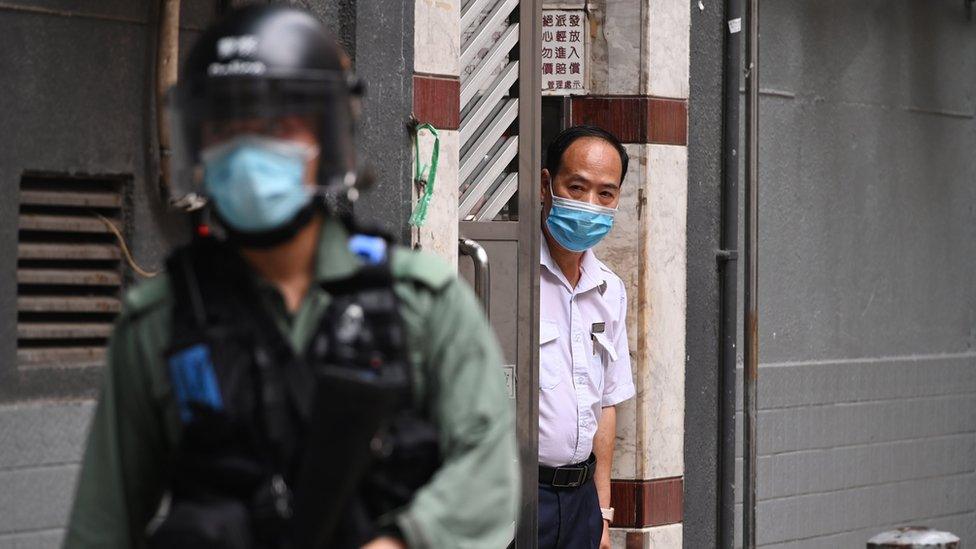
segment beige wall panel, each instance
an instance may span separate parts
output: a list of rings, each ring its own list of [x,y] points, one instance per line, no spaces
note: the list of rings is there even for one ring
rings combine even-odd
[[[647,330],[648,367],[640,370],[639,386],[641,390],[638,415],[643,421],[641,442],[644,446],[638,472],[646,479],[681,476],[683,472],[685,330],[686,281],[687,148],[678,146],[648,145],[648,188],[646,250],[646,307],[641,311]]]
[[[460,6],[461,0],[415,0],[414,67],[415,72],[442,75],[458,76],[460,72]]]
[[[680,476],[683,472],[683,429],[685,310],[685,248],[687,153],[684,147],[630,144],[626,146],[631,159],[630,170],[625,181],[613,232],[596,249],[597,255],[624,281],[628,291],[628,334],[637,394],[633,407],[621,406],[618,418],[617,442],[613,477],[620,479],[646,479]],[[638,191],[643,188],[646,201],[638,217]]]
[[[641,25],[641,0],[608,0],[606,6],[606,19],[603,33],[607,43],[608,67],[608,76],[607,90],[610,95],[637,95],[640,89],[641,45],[642,30]]]
[[[642,31],[641,20],[641,2],[647,0],[595,0],[589,4],[590,14],[589,21],[590,55],[590,95],[635,95],[639,93],[640,83]]]
[[[605,95],[609,93],[609,60],[608,46],[605,35],[606,13],[606,0],[595,0],[589,4],[588,21],[588,49],[589,95]]]
[[[690,35],[690,11],[688,3],[678,0],[595,0],[589,3],[590,16],[589,21],[590,95],[647,95],[672,98],[688,98]],[[559,3],[546,3],[554,8]]]
[[[683,533],[682,523],[674,524],[637,530],[611,530],[611,544],[614,549],[626,549],[632,547],[639,547],[642,549],[682,549]],[[627,533],[642,533],[643,541],[642,545],[630,546],[626,544]]]
[[[632,358],[637,350],[637,300],[639,264],[639,239],[642,232],[638,215],[638,191],[647,182],[646,155],[647,145],[625,144],[630,159],[628,172],[622,185],[621,196],[612,231],[594,250],[597,257],[619,276],[625,285],[628,297],[628,333]]]
[[[683,540],[683,525],[680,523],[646,529],[647,535],[644,546],[645,549],[681,549]]]
[[[639,258],[639,239],[642,232],[641,221],[638,217],[638,191],[646,181],[646,145],[629,144],[625,146],[630,157],[630,165],[622,187],[621,197],[612,232],[594,249],[596,255],[621,278],[625,285],[628,297],[628,334],[630,355],[636,383],[639,378],[637,374],[643,362],[639,357],[638,291],[640,265]],[[638,459],[638,430],[636,398],[618,406],[618,416],[615,455],[612,476],[618,479],[636,479]]]
[[[611,473],[611,479],[638,480],[638,440],[639,434],[637,418],[637,400],[634,398],[617,405],[617,424],[613,466]]]
[[[690,11],[688,2],[680,0],[642,0],[648,3],[645,12],[647,21],[645,37],[645,58],[647,79],[640,93],[646,95],[673,98],[688,98],[690,38]],[[713,9],[719,9],[718,4],[713,4]]]
[[[419,243],[422,248],[443,258],[456,268],[458,259],[458,208],[459,148],[460,148],[458,131],[439,130],[441,141],[440,146],[439,165],[435,181],[435,190],[428,211],[427,221],[421,228],[413,230],[413,243]],[[425,131],[421,136],[420,158],[423,163],[428,161],[434,140]],[[416,204],[417,190],[415,185],[414,198]]]

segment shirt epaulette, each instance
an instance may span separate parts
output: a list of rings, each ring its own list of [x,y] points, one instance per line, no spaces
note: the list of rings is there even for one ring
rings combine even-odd
[[[393,273],[396,278],[410,280],[418,282],[432,290],[438,291],[446,287],[450,282],[456,278],[456,273],[444,260],[428,252],[399,248],[395,248],[391,256],[391,260]]]
[[[606,276],[604,278],[605,284],[613,284],[620,288],[621,291],[626,291],[623,280],[611,269],[607,266],[601,261],[599,263],[600,269],[604,272]]]

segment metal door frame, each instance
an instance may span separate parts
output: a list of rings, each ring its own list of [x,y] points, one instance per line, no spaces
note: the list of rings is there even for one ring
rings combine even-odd
[[[518,233],[519,240],[518,275],[519,280],[518,315],[519,338],[516,377],[524,395],[531,395],[531,398],[516,398],[517,430],[523,443],[519,450],[523,489],[516,535],[516,547],[537,547],[538,499],[538,422],[539,272],[541,211],[540,204],[541,151],[541,37],[538,32],[541,28],[542,0],[521,0],[519,11],[520,24],[519,51],[519,103],[518,204],[519,210]]]
[[[518,34],[518,145],[517,221],[459,221],[459,237],[477,242],[505,241],[517,243],[517,342],[515,352],[515,406],[516,430],[519,443],[518,453],[522,482],[513,548],[536,548],[538,541],[538,430],[539,270],[541,208],[540,203],[541,151],[541,38],[538,31],[541,27],[542,0],[518,0],[519,27]],[[489,302],[491,297],[486,294],[483,301]]]

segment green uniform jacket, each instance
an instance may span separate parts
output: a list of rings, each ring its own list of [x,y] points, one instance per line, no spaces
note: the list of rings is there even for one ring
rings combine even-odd
[[[443,465],[395,519],[410,548],[504,548],[513,535],[519,489],[512,405],[505,392],[499,348],[474,295],[444,262],[424,253],[395,249],[391,260],[415,376],[416,399],[430,413],[440,432]],[[171,331],[172,292],[167,277],[163,274],[129,291],[109,347],[106,372],[85,452],[65,544],[65,548],[144,548],[146,526],[156,513],[166,489],[167,464],[179,440],[181,427],[163,359]],[[314,283],[296,314],[289,315],[278,292],[266,284],[259,284],[263,304],[296,350],[305,348],[331,298]],[[361,263],[347,248],[347,231],[336,219],[325,220],[316,261],[316,280],[327,281],[350,276]]]

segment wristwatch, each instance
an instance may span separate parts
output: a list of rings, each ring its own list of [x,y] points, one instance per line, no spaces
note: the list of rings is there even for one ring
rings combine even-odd
[[[614,516],[614,508],[610,507],[611,508],[601,508],[602,519],[608,521],[608,523],[612,524]]]

